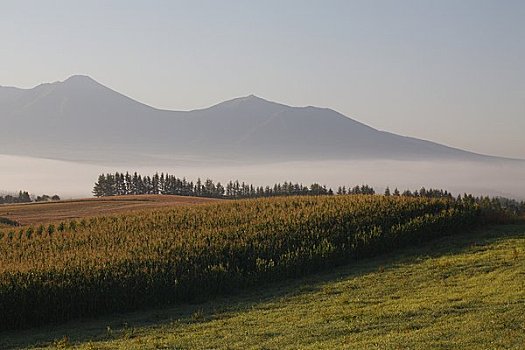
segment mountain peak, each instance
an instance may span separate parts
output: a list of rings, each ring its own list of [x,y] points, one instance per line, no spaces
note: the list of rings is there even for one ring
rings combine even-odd
[[[65,84],[79,86],[86,86],[96,84],[96,85],[100,85],[100,84],[90,77],[86,75],[73,75],[62,82]]]
[[[86,75],[83,75],[79,74],[77,75],[73,75],[66,79],[64,82],[69,81],[94,81],[92,78]]]
[[[212,108],[216,107],[229,108],[262,108],[265,106],[269,106],[274,108],[277,107],[281,108],[284,107],[288,107],[288,106],[278,103],[264,99],[253,94],[249,94],[251,95],[236,98],[222,102],[216,105],[211,107]]]
[[[253,94],[251,94],[250,95],[239,97],[225,102],[271,102],[264,99]]]
[[[251,94],[249,95],[244,97],[240,97],[246,100],[262,100],[267,101],[265,100],[264,99],[253,94]]]

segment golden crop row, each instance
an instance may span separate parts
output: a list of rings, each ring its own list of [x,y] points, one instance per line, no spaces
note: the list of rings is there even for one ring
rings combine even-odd
[[[183,207],[88,219],[81,222],[72,221],[45,227],[26,227],[14,230],[4,230],[0,234],[0,329],[16,328],[119,310],[130,310],[154,304],[174,302],[231,291],[240,287],[300,274],[392,249],[396,246],[446,234],[475,224],[483,213],[477,204],[440,199],[372,196],[296,197],[245,200],[191,207]]]

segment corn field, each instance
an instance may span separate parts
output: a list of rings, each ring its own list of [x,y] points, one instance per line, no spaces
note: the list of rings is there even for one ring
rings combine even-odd
[[[395,248],[455,232],[472,226],[483,220],[484,212],[479,204],[443,199],[355,195],[327,197],[296,197],[242,200],[216,204],[138,212],[127,215],[109,216],[57,223],[52,225],[15,228],[0,231],[0,329],[20,328],[119,311],[133,310],[153,305],[163,305],[229,293],[245,286],[264,284],[274,280],[295,276],[391,250]]]

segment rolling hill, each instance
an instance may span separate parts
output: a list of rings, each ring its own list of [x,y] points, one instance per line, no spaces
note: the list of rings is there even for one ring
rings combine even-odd
[[[31,89],[0,87],[0,121],[5,127],[0,129],[0,146],[3,154],[9,154],[71,160],[98,161],[131,160],[135,162],[158,159],[171,159],[255,161],[270,161],[334,159],[469,160],[488,160],[497,158],[477,154],[418,139],[377,130],[330,109],[313,107],[293,107],[268,101],[252,95],[223,102],[205,109],[189,111],[177,111],[159,110],[138,102],[108,88],[86,76],[73,76],[64,81],[40,85]]]

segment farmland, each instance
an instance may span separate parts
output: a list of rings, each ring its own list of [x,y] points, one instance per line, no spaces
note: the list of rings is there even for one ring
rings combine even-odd
[[[7,205],[0,205],[0,218],[6,218],[22,225],[31,225],[55,222],[60,220],[77,219],[88,217],[120,213],[128,213],[134,211],[175,206],[209,203],[218,199],[175,196],[143,195],[136,195],[134,196],[120,196],[106,197],[98,199],[94,198],[77,200],[67,200],[56,202],[47,202]],[[0,221],[0,228],[2,224]]]
[[[240,294],[196,303],[187,303],[138,312],[115,315],[98,319],[22,331],[0,332],[0,349],[26,348],[51,349],[61,348],[92,349],[333,349],[375,348],[382,349],[453,349],[522,349],[525,343],[525,223],[514,225],[502,225],[462,232],[452,237],[446,237],[372,258],[364,259],[324,272],[249,289]]]
[[[443,199],[396,197],[358,195],[329,197],[297,197],[232,201],[221,203],[139,211],[129,215],[114,215],[31,226],[0,231],[0,313],[4,316],[0,321],[0,328],[18,328],[153,306],[195,300],[205,300],[215,295],[233,293],[242,288],[306,274],[435,238],[443,237],[477,225],[493,216],[489,208],[467,199],[463,201]]]

